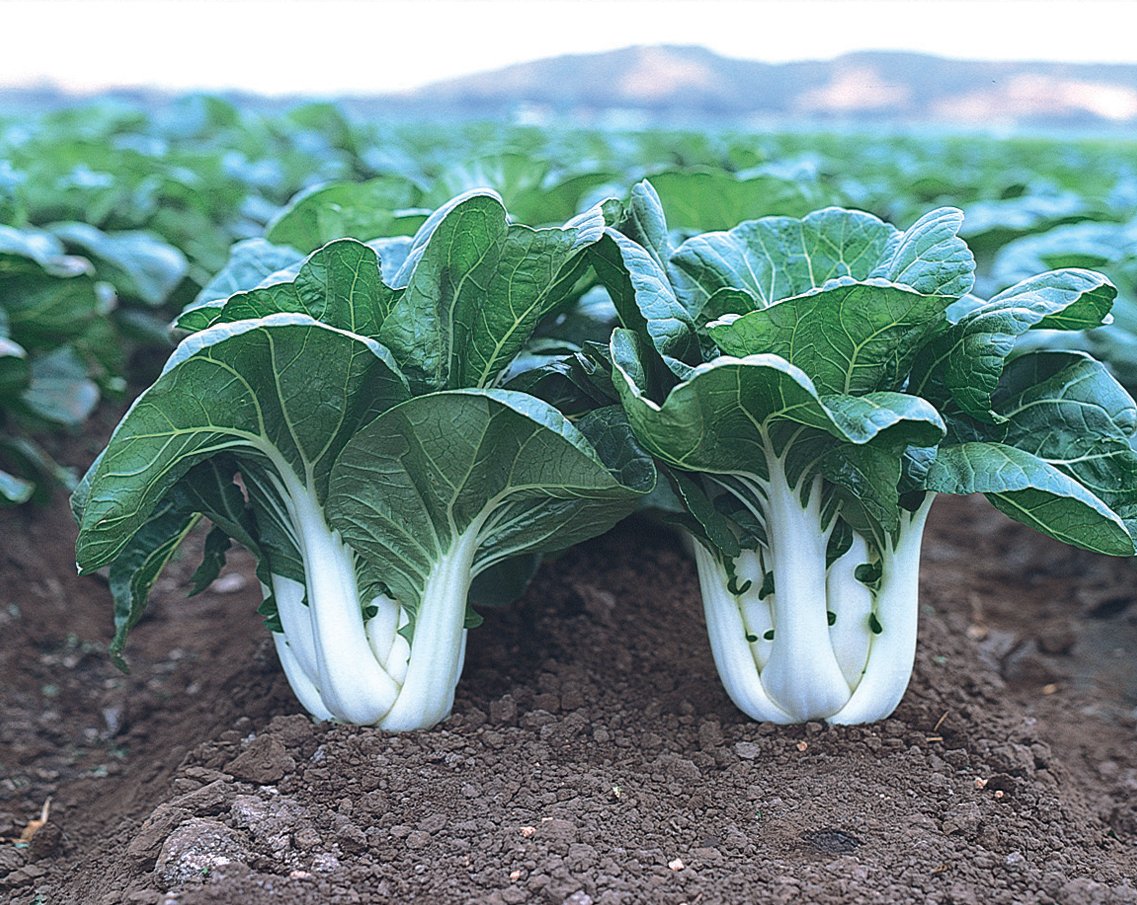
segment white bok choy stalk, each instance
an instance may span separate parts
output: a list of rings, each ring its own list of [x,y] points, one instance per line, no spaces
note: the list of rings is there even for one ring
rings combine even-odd
[[[896,606],[905,589],[916,590],[896,569],[874,589],[870,570],[917,557],[925,511],[902,518],[897,488],[904,449],[935,445],[945,434],[942,418],[926,401],[897,392],[820,395],[802,370],[774,355],[724,356],[697,368],[658,405],[639,393],[632,374],[638,371],[638,341],[630,331],[618,330],[612,348],[619,389],[640,443],[667,465],[678,496],[689,512],[683,522],[696,540],[696,560],[713,654],[726,689],[737,705],[754,718],[782,723],[841,718],[876,654],[886,649],[892,662],[901,652],[899,693],[903,693],[915,646],[915,596]],[[892,506],[894,538],[877,523],[854,533],[843,516],[842,502],[858,515]],[[881,476],[880,485],[861,488],[857,499],[841,481],[846,474]]]

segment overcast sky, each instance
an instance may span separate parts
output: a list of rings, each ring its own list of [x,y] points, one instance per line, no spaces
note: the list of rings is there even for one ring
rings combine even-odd
[[[400,90],[448,78],[558,54],[598,52],[638,44],[701,44],[724,55],[775,62],[797,59],[828,59],[848,51],[872,49],[913,50],[960,58],[1137,63],[1137,0],[682,0],[0,0],[5,37],[0,55],[0,86],[50,82],[75,91],[94,91],[113,86],[146,85],[175,89],[244,89],[263,93],[362,94]]]

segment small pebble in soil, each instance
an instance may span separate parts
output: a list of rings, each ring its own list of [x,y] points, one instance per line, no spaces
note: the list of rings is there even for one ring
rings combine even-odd
[[[972,839],[977,836],[982,822],[981,814],[978,804],[973,801],[961,803],[947,812],[944,816],[942,828],[945,835],[959,834],[968,839]]]
[[[863,844],[862,840],[850,833],[834,828],[824,828],[820,830],[804,831],[799,835],[809,846],[818,851],[827,854],[848,854]]]
[[[340,868],[340,861],[334,854],[326,852],[316,854],[313,858],[312,863],[312,867],[314,871],[326,873],[330,873]]]
[[[155,874],[160,885],[168,890],[192,880],[206,876],[215,869],[232,863],[246,861],[248,854],[243,841],[235,831],[214,819],[192,818],[172,831],[163,844],[156,863]]]
[[[226,765],[226,772],[238,779],[260,784],[265,784],[277,782],[296,768],[296,762],[287,752],[280,740],[273,736],[262,736],[253,740],[244,751]]]
[[[753,742],[745,741],[740,741],[735,744],[734,748],[735,752],[739,758],[747,760],[752,760],[758,757],[761,750],[759,745]]]
[[[238,572],[229,572],[212,581],[214,582],[210,586],[210,590],[215,593],[222,594],[232,594],[242,590],[247,586],[248,581],[244,575]]]

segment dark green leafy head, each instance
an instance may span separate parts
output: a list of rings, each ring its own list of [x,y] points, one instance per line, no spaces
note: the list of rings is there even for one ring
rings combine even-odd
[[[242,469],[273,476],[269,480],[297,484],[322,497],[338,451],[363,423],[410,394],[389,353],[372,340],[324,325],[303,314],[273,314],[260,319],[219,324],[189,337],[174,352],[158,380],[133,403],[85,479],[78,501],[81,518],[77,555],[81,570],[90,571],[112,560],[146,522],[159,502],[194,465],[222,452],[236,457]]]
[[[407,244],[394,246],[343,239],[330,242],[296,265],[295,272],[269,276],[263,285],[188,309],[176,326],[193,331],[219,322],[244,320],[281,312],[303,313],[329,325],[377,340],[389,349],[416,393],[497,385],[516,356],[520,354],[541,322],[580,295],[578,284],[588,264],[583,252],[602,237],[604,220],[598,207],[557,228],[534,229],[511,222],[499,196],[481,189],[457,197],[430,215]],[[385,259],[398,255],[397,269]]]

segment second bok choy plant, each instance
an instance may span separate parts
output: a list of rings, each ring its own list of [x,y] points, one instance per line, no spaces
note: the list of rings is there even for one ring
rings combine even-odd
[[[983,493],[1004,513],[1060,541],[1114,556],[1134,554],[1130,519],[1137,501],[1137,458],[1130,443],[1137,421],[1137,406],[1101,365],[1083,353],[1037,352],[1014,356],[1016,339],[1031,328],[1076,330],[1105,324],[1115,291],[1103,276],[1076,268],[1036,275],[986,301],[972,296],[974,258],[957,234],[963,216],[954,209],[934,210],[903,232],[863,212],[827,208],[800,219],[772,217],[693,237],[673,248],[654,191],[645,182],[635,188],[620,231],[612,229],[590,251],[624,324],[611,338],[612,381],[639,440],[662,464],[685,511],[678,517],[693,542],[713,657],[727,691],[738,707],[754,718],[786,724],[820,719],[849,724],[883,719],[898,705],[909,680],[916,642],[919,557],[925,522],[936,493]]]
[[[449,715],[463,660],[467,628],[478,621],[469,604],[472,583],[488,599],[514,595],[532,572],[535,552],[563,548],[602,532],[632,510],[655,482],[654,465],[634,444],[620,406],[596,409],[572,423],[545,401],[497,386],[541,319],[571,300],[587,261],[585,251],[603,235],[599,209],[558,228],[536,230],[510,223],[497,196],[474,192],[456,199],[429,219],[411,242],[334,241],[260,286],[183,312],[178,326],[189,331],[154,384],[136,399],[73,498],[80,527],[76,556],[82,573],[108,566],[118,626],[111,652],[119,657],[128,630],[141,616],[151,585],[201,515],[213,522],[195,584],[200,590],[218,573],[231,539],[255,553],[272,636],[288,680],[305,708],[318,717],[401,730],[429,727]]]

